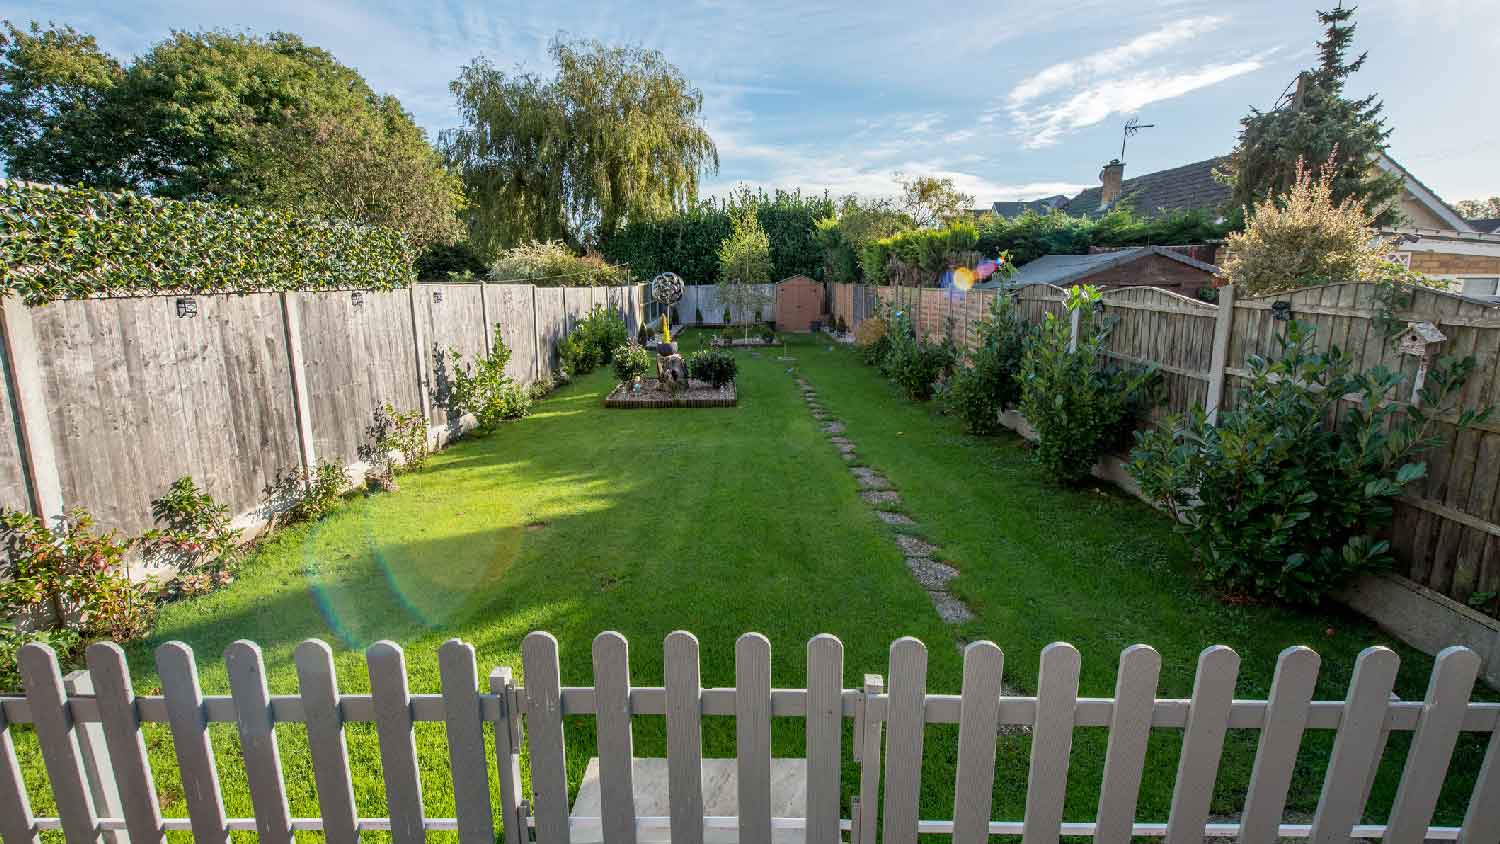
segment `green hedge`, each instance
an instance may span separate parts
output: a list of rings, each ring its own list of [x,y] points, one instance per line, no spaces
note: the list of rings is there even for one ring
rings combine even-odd
[[[282,210],[244,208],[226,204],[160,199],[138,195],[4,180],[0,182],[0,251],[3,255],[3,293],[19,295],[29,304],[106,294],[209,293],[330,289],[389,289],[413,282],[413,251],[404,235],[394,230],[317,219]]]

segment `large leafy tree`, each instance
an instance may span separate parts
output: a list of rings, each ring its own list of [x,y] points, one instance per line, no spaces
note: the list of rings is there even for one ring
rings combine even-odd
[[[974,203],[974,196],[963,193],[956,188],[951,178],[941,178],[930,176],[919,176],[899,181],[902,189],[901,207],[915,222],[918,227],[938,227],[962,215]]]
[[[1462,200],[1455,204],[1455,208],[1465,219],[1488,219],[1500,217],[1500,196],[1491,196],[1486,199]]]
[[[564,238],[576,247],[607,239],[627,223],[660,218],[691,206],[696,200],[700,174],[718,169],[717,150],[701,121],[702,95],[656,50],[557,40],[550,46],[557,73],[551,81],[523,72],[508,75],[481,58],[464,67],[452,86],[463,124],[442,138],[450,162],[461,171],[472,210],[470,230],[482,251],[491,252],[530,239]]]
[[[7,24],[0,61],[0,153],[11,176],[41,181],[78,182],[106,188],[129,188],[173,198],[226,199],[247,204],[286,207],[403,229],[417,245],[450,240],[460,233],[457,217],[461,186],[396,99],[376,94],[357,72],[295,36],[278,33],[263,37],[221,32],[175,33],[124,68],[98,48],[93,38],[66,27],[43,28],[34,23],[26,31]]]
[[[1318,66],[1302,73],[1270,112],[1254,109],[1242,120],[1240,137],[1226,171],[1233,188],[1231,210],[1247,209],[1268,196],[1283,196],[1297,181],[1297,162],[1333,162],[1333,199],[1336,204],[1351,196],[1375,213],[1377,225],[1399,222],[1400,214],[1396,201],[1402,189],[1401,179],[1376,167],[1375,158],[1384,151],[1391,132],[1383,115],[1383,104],[1375,93],[1355,100],[1345,96],[1346,81],[1365,64],[1367,53],[1348,59],[1356,26],[1352,21],[1355,8],[1338,6],[1334,10],[1317,12],[1326,34],[1318,44],[1320,59]]]

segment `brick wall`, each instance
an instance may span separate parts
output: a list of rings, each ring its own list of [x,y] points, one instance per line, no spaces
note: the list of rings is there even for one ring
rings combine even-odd
[[[1500,275],[1500,256],[1449,254],[1421,251],[1411,251],[1411,270],[1434,275],[1476,274],[1487,275]]]
[[[1214,286],[1214,276],[1210,273],[1160,255],[1149,255],[1140,259],[1095,273],[1077,282],[1105,286],[1139,286],[1146,285],[1164,288],[1189,296],[1195,296],[1200,288]]]

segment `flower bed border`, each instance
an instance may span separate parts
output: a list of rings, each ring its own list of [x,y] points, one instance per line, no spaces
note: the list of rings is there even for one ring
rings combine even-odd
[[[629,392],[626,384],[620,384],[606,397],[605,406],[609,408],[629,409],[668,408],[732,407],[737,405],[737,385],[731,381],[723,390],[728,394],[712,397],[706,396],[680,395],[668,397],[636,395]],[[714,389],[703,382],[690,382],[690,389]]]

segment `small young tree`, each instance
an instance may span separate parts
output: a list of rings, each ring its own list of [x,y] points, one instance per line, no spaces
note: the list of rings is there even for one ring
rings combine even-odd
[[[748,326],[770,298],[763,286],[771,280],[772,264],[768,237],[761,227],[754,209],[749,207],[737,213],[733,221],[732,230],[719,247],[720,278],[717,284],[720,300],[731,309],[734,322],[745,326],[745,335],[748,340]]]

